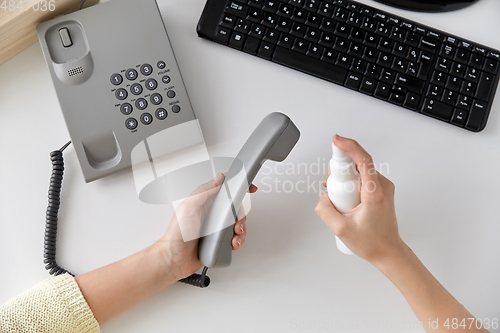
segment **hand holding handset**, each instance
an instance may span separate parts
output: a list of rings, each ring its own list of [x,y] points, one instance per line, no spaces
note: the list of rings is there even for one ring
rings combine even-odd
[[[199,249],[199,260],[208,268],[229,266],[231,262],[232,250],[231,242],[234,234],[233,226],[237,213],[240,208],[243,199],[256,175],[265,161],[270,160],[281,162],[286,158],[297,142],[300,136],[300,132],[292,121],[285,114],[274,112],[265,117],[248,139],[240,151],[227,173],[223,183],[204,222],[201,235],[208,235],[200,238]]]

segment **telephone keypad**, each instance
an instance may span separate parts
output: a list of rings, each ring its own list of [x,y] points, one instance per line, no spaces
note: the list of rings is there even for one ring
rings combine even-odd
[[[128,118],[125,123],[126,128],[130,130],[135,130],[133,129],[137,128],[138,124],[137,120],[134,118]]]
[[[152,104],[157,105],[161,104],[161,103],[163,100],[162,96],[160,94],[156,93],[155,93],[151,96],[150,100]]]
[[[151,78],[146,81],[146,88],[149,90],[155,90],[157,88],[158,84],[156,80]]]
[[[132,80],[132,81],[136,79],[137,79],[138,75],[138,72],[134,69],[128,69],[126,73],[126,77],[128,80]]]
[[[155,113],[157,119],[162,120],[166,119],[168,114],[167,115],[167,111],[163,108],[158,108]]]
[[[147,113],[143,113],[140,118],[141,122],[145,125],[150,125],[153,120],[153,118],[151,114]]]
[[[153,70],[152,66],[148,64],[143,64],[140,69],[140,70],[143,75],[148,76],[152,74]]]
[[[137,108],[137,109],[142,110],[146,109],[148,104],[146,100],[144,98],[140,98],[136,100],[135,104]]]
[[[141,85],[136,83],[131,86],[131,90],[130,88],[132,94],[136,95],[140,95],[143,91],[143,89]]]
[[[134,116],[134,109],[141,111],[140,117],[137,113],[136,116],[127,118],[125,122],[125,127],[129,130],[134,131],[141,125],[150,125],[154,120],[161,121],[167,119],[168,115],[167,107],[165,105],[169,99],[174,99],[176,95],[174,86],[159,86],[162,84],[171,84],[172,80],[168,74],[169,70],[166,63],[160,60],[156,64],[158,69],[153,68],[150,64],[146,63],[115,73],[110,76],[110,81],[117,88],[112,90],[118,100],[123,101],[122,104],[114,105],[120,110],[121,114],[128,116]],[[169,101],[169,107],[172,113],[179,113],[181,108],[177,101]],[[131,81],[136,81],[136,83],[130,82]]]
[[[116,73],[114,73],[110,78],[111,83],[115,85],[119,85],[123,82],[123,78],[120,74]]]
[[[127,91],[125,89],[121,88],[119,88],[118,90],[117,88],[115,95],[117,99],[122,100],[126,99],[128,95]]]
[[[133,109],[132,105],[128,103],[125,103],[120,106],[120,111],[125,115],[130,115],[128,114],[132,113]]]

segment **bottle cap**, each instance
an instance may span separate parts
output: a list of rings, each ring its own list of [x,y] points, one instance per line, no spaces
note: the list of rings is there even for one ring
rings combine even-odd
[[[348,163],[352,162],[352,160],[349,153],[345,152],[341,150],[333,143],[332,144],[332,158],[338,161],[345,161],[343,162]]]

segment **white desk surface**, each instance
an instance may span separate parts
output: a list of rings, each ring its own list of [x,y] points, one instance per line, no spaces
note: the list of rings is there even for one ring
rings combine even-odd
[[[382,274],[362,259],[341,254],[336,248],[333,235],[314,212],[319,185],[324,176],[313,167],[319,161],[326,164],[330,156],[330,140],[335,133],[355,138],[373,155],[376,163],[390,165],[382,171],[396,184],[396,207],[402,237],[446,288],[478,318],[500,318],[500,241],[500,207],[498,203],[500,183],[500,98],[494,103],[487,127],[481,134],[472,133],[301,73],[198,38],[195,29],[205,0],[160,0],[160,6],[191,100],[212,155],[234,156],[259,121],[273,110],[288,114],[301,131],[301,139],[283,165],[275,170],[279,174],[259,175],[255,182],[262,190],[254,195],[248,223],[249,235],[244,248],[235,253],[232,267],[208,271],[213,283],[206,291],[177,283],[102,326],[104,332],[424,332],[416,323],[416,318],[400,293]],[[0,236],[0,304],[49,277],[42,264],[44,219],[50,170],[49,153],[63,145],[69,138],[54,90],[38,43],[0,66]],[[149,205],[138,201],[131,172],[123,172],[89,184],[84,183],[73,149],[69,148],[65,154],[66,165],[58,242],[58,260],[61,265],[79,274],[121,259],[149,245],[163,234],[172,213],[171,207]],[[500,0],[482,0],[468,9],[442,14],[416,13],[393,9],[369,0],[361,1],[500,50]],[[309,166],[306,174],[297,170],[301,162]],[[315,185],[307,190],[302,180]],[[293,175],[281,174],[287,169]]]

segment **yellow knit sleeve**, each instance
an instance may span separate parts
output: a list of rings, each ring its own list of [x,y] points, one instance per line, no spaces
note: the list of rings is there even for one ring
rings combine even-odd
[[[6,303],[0,307],[0,333],[50,333],[54,332],[63,333],[67,332],[76,333],[96,333],[100,332],[99,326],[90,308],[84,298],[74,278],[68,274],[64,274],[42,282],[33,288]]]

